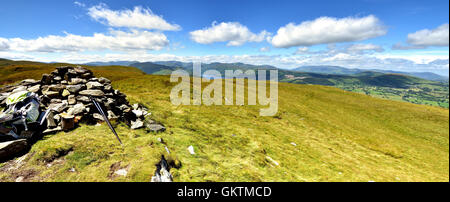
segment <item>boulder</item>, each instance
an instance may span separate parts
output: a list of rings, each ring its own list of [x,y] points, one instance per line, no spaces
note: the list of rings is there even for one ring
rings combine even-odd
[[[139,117],[139,118],[143,116],[143,111],[142,111],[138,109],[135,109],[131,111],[137,116],[135,117]]]
[[[76,104],[76,100],[77,101],[75,97],[75,95],[69,95],[67,101],[68,99],[68,104],[71,105],[72,105]]]
[[[51,134],[54,133],[62,131],[62,130],[61,126],[58,126],[58,127],[50,129],[47,129],[42,132],[43,135]]]
[[[99,120],[100,121],[104,121],[104,119],[102,115],[98,113],[94,113],[93,116],[93,118]]]
[[[50,111],[46,119],[47,121],[47,128],[53,128],[57,126],[57,124],[55,122],[54,116],[55,116],[53,112],[51,111]]]
[[[156,165],[156,170],[154,175],[153,177],[152,175],[151,182],[172,182],[173,180],[173,178],[170,172],[169,173],[170,168],[167,162],[164,157],[163,155],[161,158],[161,161],[157,164]]]
[[[47,74],[43,74],[42,76],[41,83],[43,85],[47,85],[51,84],[52,79],[53,79],[51,75]]]
[[[134,129],[138,129],[144,127],[144,124],[142,120],[138,119],[134,120],[136,121],[131,121],[131,129],[136,130]]]
[[[27,91],[31,92],[36,93],[40,90],[41,85],[39,84],[32,86],[27,89]]]
[[[101,89],[103,88],[103,84],[100,83],[95,81],[91,81],[87,83],[86,84],[88,90],[93,89]]]
[[[13,157],[26,149],[28,145],[26,140],[25,139],[21,139],[19,140],[9,141],[0,143],[0,159],[5,159]]]
[[[79,92],[80,95],[93,96],[97,97],[104,96],[104,92],[100,90],[84,90]]]
[[[44,91],[41,93],[49,98],[54,98],[59,96],[59,92],[53,91]]]
[[[68,107],[68,104],[66,100],[64,100],[60,103],[54,104],[50,104],[48,108],[51,109],[56,112],[60,113]]]
[[[109,84],[112,82],[108,79],[103,77],[99,77],[101,78],[98,78],[98,81],[102,84]]]
[[[88,82],[84,79],[78,78],[71,78],[70,83],[69,81],[69,85],[86,84],[84,83]]]
[[[83,85],[79,84],[75,85],[67,85],[66,88],[70,93],[78,93],[83,87]]]
[[[66,89],[64,89],[62,93],[62,96],[65,97],[69,96],[70,94],[70,92]]]
[[[92,101],[88,98],[90,97],[84,96],[78,96],[77,95],[76,100],[84,103],[89,103]]]
[[[145,126],[147,131],[152,132],[163,132],[167,129],[162,125],[157,123],[153,123],[146,121]]]
[[[69,110],[67,112],[68,115],[77,115],[83,113],[85,110],[85,105],[81,104],[77,104],[75,105],[71,108],[69,108]]]

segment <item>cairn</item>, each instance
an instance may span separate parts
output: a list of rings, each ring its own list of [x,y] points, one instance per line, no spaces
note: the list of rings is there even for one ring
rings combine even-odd
[[[138,104],[130,105],[126,99],[126,95],[112,88],[111,81],[104,77],[96,78],[91,71],[80,66],[75,67],[67,66],[58,67],[58,68],[49,74],[43,74],[41,80],[26,79],[15,85],[10,85],[0,88],[0,107],[6,107],[6,98],[12,93],[25,90],[35,93],[39,96],[41,103],[40,109],[43,111],[50,109],[47,118],[47,129],[41,132],[44,134],[72,130],[78,123],[94,124],[104,121],[102,116],[98,111],[90,99],[90,96],[97,101],[102,107],[109,120],[116,120],[124,122],[133,129],[145,128],[149,131],[156,132],[165,131],[164,126],[146,117],[150,114],[146,108]]]

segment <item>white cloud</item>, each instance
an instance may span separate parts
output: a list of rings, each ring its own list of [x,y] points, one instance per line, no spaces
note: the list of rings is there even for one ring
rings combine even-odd
[[[309,46],[319,44],[323,44],[343,42],[359,41],[384,35],[388,32],[378,19],[372,15],[368,16],[359,18],[355,17],[340,18],[340,19],[329,17],[321,17],[311,21],[305,21],[298,25],[290,23],[283,27],[279,28],[276,35],[271,39],[272,46],[286,48],[296,46]]]
[[[258,34],[253,33],[245,26],[237,22],[223,22],[219,24],[213,22],[211,27],[202,29],[203,30],[197,30],[190,32],[191,38],[195,42],[203,44],[208,44],[216,42],[228,42],[227,45],[230,46],[238,46],[242,45],[247,42],[260,42],[266,39],[266,37],[270,36],[270,33],[263,31]]]
[[[9,50],[21,52],[65,52],[76,51],[99,50],[127,51],[134,50],[159,50],[167,46],[169,42],[165,34],[146,31],[133,30],[129,32],[110,30],[110,34],[96,33],[92,36],[83,36],[66,33],[66,36],[51,35],[34,39],[9,38],[11,39],[0,38],[0,44],[6,44]]]
[[[432,30],[426,29],[420,30],[414,33],[408,34],[408,36],[407,43],[418,46],[449,46],[449,25],[448,23],[440,26]]]
[[[431,30],[427,29],[420,30],[413,33],[408,34],[407,38],[406,45],[400,42],[393,45],[392,48],[394,50],[406,50],[419,49],[423,49],[427,48],[431,46],[440,47],[449,47],[449,23],[440,26],[436,28]]]
[[[308,47],[299,47],[294,54],[309,54],[313,52],[310,52]]]
[[[99,4],[101,5],[94,6],[88,9],[88,15],[97,21],[105,24],[112,27],[123,27],[132,28],[149,29],[171,31],[176,31],[181,29],[180,25],[175,24],[171,24],[165,21],[162,16],[154,15],[151,10],[140,7],[141,6],[134,7],[134,10],[127,9],[123,10],[111,10],[104,4]]]
[[[372,44],[354,44],[350,46],[347,49],[348,52],[357,53],[361,53],[359,54],[366,52],[383,52],[384,50],[381,46]]]
[[[258,50],[261,52],[269,52],[270,51],[270,47],[262,47]]]
[[[9,48],[9,46],[6,39],[4,39],[0,38],[0,51],[8,50]]]
[[[83,3],[76,1],[75,0],[74,4],[80,7],[84,7],[87,6]]]

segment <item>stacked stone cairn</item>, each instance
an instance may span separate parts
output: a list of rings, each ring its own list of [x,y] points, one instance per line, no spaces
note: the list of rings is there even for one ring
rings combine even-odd
[[[41,102],[40,111],[51,109],[47,118],[47,126],[46,130],[42,131],[44,134],[72,130],[79,123],[95,124],[104,121],[102,116],[89,98],[94,98],[102,107],[109,120],[114,120],[123,121],[133,129],[145,128],[149,131],[156,132],[165,131],[164,126],[146,117],[150,114],[145,107],[139,104],[130,105],[127,100],[125,95],[118,90],[114,90],[111,85],[111,81],[102,77],[96,78],[91,71],[80,66],[75,67],[63,66],[58,68],[50,74],[43,74],[40,81],[29,79],[24,80],[16,85],[10,85],[0,88],[0,107],[6,107],[6,98],[13,93],[25,90],[38,94]]]

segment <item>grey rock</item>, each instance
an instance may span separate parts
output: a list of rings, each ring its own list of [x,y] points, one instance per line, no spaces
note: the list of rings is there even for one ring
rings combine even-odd
[[[39,83],[38,85],[34,85],[34,86],[28,88],[27,90],[30,92],[37,93],[40,89],[41,85]]]
[[[62,103],[50,104],[48,108],[53,110],[59,113],[60,113],[68,107],[68,102],[65,100],[63,100]]]
[[[63,79],[59,76],[57,76],[52,79],[57,82],[58,82],[62,80]]]
[[[67,85],[66,88],[69,92],[74,93],[78,93],[83,87],[83,85],[79,84],[75,85]]]
[[[44,91],[55,91],[60,92],[66,88],[66,86],[61,84],[55,84],[47,86],[47,89],[44,89]]]
[[[108,79],[103,77],[99,77],[101,78],[98,78],[98,81],[103,84],[108,84],[112,82]]]
[[[25,139],[21,139],[19,140],[9,141],[0,143],[0,159],[3,159],[10,158],[27,148],[28,145],[26,140]]]
[[[84,91],[80,91],[79,94],[81,95],[94,96],[98,97],[100,96],[104,96],[104,92],[100,90],[82,90]]]
[[[57,115],[53,115],[55,116],[53,117],[56,122],[60,122],[61,120],[61,116],[59,114],[55,114]]]
[[[91,81],[86,84],[88,90],[93,89],[101,89],[103,88],[103,84],[99,83],[100,82]]]
[[[88,79],[92,77],[92,73],[86,73],[82,75],[82,78]]]
[[[84,103],[90,103],[91,102],[89,98],[90,97],[84,96],[77,96],[76,99],[78,101],[80,101]]]
[[[104,86],[104,90],[107,91],[111,91],[112,90],[112,86],[108,84]],[[111,95],[113,95],[112,93]]]
[[[72,78],[69,83],[70,85],[85,84],[87,81],[85,79],[77,78]]]
[[[194,147],[191,145],[188,147],[188,150],[191,155],[195,155]]]
[[[54,114],[51,110],[48,115],[46,121],[47,119],[47,128],[53,128],[57,126],[56,122],[55,124]]]
[[[107,111],[107,115],[109,120],[112,120],[120,118],[111,111]]]
[[[43,91],[42,94],[50,98],[58,97],[59,96],[59,92],[53,91]]]
[[[156,166],[156,170],[154,176],[152,176],[151,181],[152,182],[172,182],[173,180],[173,178],[170,172],[169,171],[170,169],[167,162],[164,157],[165,156],[162,156],[160,162]]]
[[[145,125],[146,129],[151,132],[163,132],[167,129],[162,125],[157,123],[150,123],[146,122]]]
[[[51,99],[50,102],[51,104],[55,104],[62,103],[62,101],[63,100],[59,99],[54,98],[56,99]]]
[[[47,74],[44,74],[42,75],[41,84],[46,85],[51,84],[52,79],[53,79],[51,75]]]
[[[80,66],[77,67],[73,70],[78,74],[82,74],[80,75],[87,73],[91,72],[90,71]]]
[[[75,105],[67,111],[67,114],[70,115],[77,115],[83,113],[85,110],[85,106],[82,104],[77,104]]]
[[[134,120],[136,121],[131,121],[131,129],[136,130],[134,129],[138,129],[144,127],[144,124],[142,120],[138,119]]]
[[[76,99],[74,95],[69,95],[67,101],[68,99],[68,104],[71,105],[77,104],[76,103]]]
[[[55,133],[61,131],[62,131],[62,130],[61,126],[58,126],[58,127],[50,129],[47,129],[42,132],[42,134],[47,135],[45,134],[50,134]]]
[[[38,83],[39,83],[39,82],[33,79],[26,79],[24,80],[23,80],[19,83],[22,85],[34,85]]]
[[[101,121],[104,121],[104,119],[102,115],[98,113],[94,113],[93,116],[93,118]]]
[[[132,111],[136,116],[137,117],[142,117],[143,115],[143,111],[136,109],[132,110]]]

